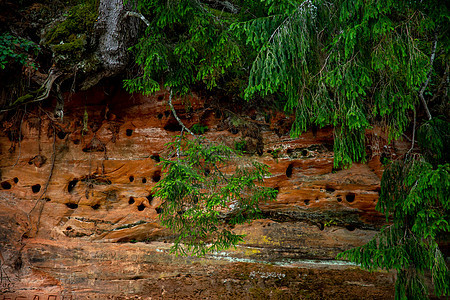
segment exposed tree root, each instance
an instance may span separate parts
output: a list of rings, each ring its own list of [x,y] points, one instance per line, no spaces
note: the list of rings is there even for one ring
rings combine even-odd
[[[41,86],[40,88],[25,95],[20,97],[8,108],[1,110],[0,112],[4,112],[9,111],[14,109],[20,105],[25,105],[29,103],[39,102],[44,100],[48,98],[52,89],[54,83],[56,79],[62,75],[62,72],[59,71],[52,68],[49,73],[47,78]]]

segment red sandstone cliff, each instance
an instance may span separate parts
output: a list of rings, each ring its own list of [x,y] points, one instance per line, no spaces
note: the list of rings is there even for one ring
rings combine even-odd
[[[276,202],[261,204],[265,218],[235,227],[235,231],[247,235],[244,243],[235,249],[205,258],[178,258],[166,253],[173,234],[158,224],[158,208],[161,202],[153,197],[150,189],[163,175],[157,161],[165,152],[165,144],[180,130],[167,105],[167,94],[162,93],[149,97],[128,94],[117,88],[99,87],[84,93],[66,95],[64,121],[56,120],[45,107],[29,109],[24,116],[19,112],[15,118],[19,131],[5,123],[0,137],[1,177],[0,202],[0,248],[2,268],[2,281],[0,299],[20,299],[13,297],[22,296],[27,299],[74,299],[115,297],[119,299],[162,298],[196,299],[217,298],[332,299],[384,299],[393,297],[392,274],[370,274],[348,265],[312,264],[301,259],[331,260],[338,252],[366,243],[385,220],[375,210],[382,170],[379,158],[382,150],[394,153],[403,149],[401,144],[394,145],[397,149],[387,149],[382,133],[375,130],[366,135],[371,140],[367,164],[355,164],[347,170],[333,170],[333,136],[331,127],[309,132],[296,139],[289,138],[290,119],[282,114],[249,106],[236,108],[222,101],[193,96],[190,108],[180,101],[174,102],[178,113],[187,126],[199,123],[209,126],[205,137],[232,145],[237,141],[246,140],[247,151],[256,159],[269,165],[272,175],[265,183],[279,190]]]

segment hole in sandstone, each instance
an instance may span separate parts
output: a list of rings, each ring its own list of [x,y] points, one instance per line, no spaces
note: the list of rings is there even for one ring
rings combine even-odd
[[[74,203],[67,203],[65,204],[68,208],[73,209],[74,209],[78,208],[78,204]]]
[[[79,145],[81,141],[79,139],[75,139],[74,141],[73,139],[73,143],[76,145]]]
[[[310,201],[311,200],[304,200],[305,205],[309,205]]]
[[[173,122],[170,122],[164,126],[164,130],[168,131],[173,132],[181,131],[182,129],[181,125],[177,123]]]
[[[346,229],[350,231],[354,231],[356,229],[355,226],[351,225],[349,225],[345,226]]]
[[[14,178],[13,179],[14,183],[16,183],[16,185],[19,181],[20,180],[16,177]]]
[[[157,117],[159,118],[157,119],[162,119],[163,118],[163,114],[161,113],[159,113]]]
[[[293,171],[293,164],[291,163],[286,170],[286,175],[289,179],[292,175]]]
[[[64,139],[66,137],[67,133],[63,131],[59,131],[57,134],[57,135],[59,139]]]
[[[142,183],[144,183],[144,185],[147,181],[148,180],[144,177],[143,179],[142,177]]]
[[[153,156],[149,157],[157,162],[160,162],[160,157],[157,153],[156,155],[151,155]]]
[[[169,111],[165,111],[164,115],[166,116],[164,117],[168,117],[170,114],[170,112]]]
[[[293,153],[293,149],[287,149],[287,154],[289,154]]]
[[[157,214],[161,214],[163,209],[161,207],[157,207],[156,209],[155,207],[155,210]]]
[[[9,189],[11,188],[11,184],[9,182],[5,181],[3,182],[1,182],[1,187],[4,189]]]
[[[49,202],[52,200],[49,198],[43,198],[44,201]]]
[[[307,156],[308,154],[308,150],[305,149],[301,151],[301,155],[303,156]]]
[[[347,194],[345,197],[347,202],[352,203],[355,199],[355,194],[353,193],[349,193],[351,194]]]
[[[342,198],[340,197],[338,197],[337,200],[338,202],[342,202]]]
[[[73,190],[75,187],[78,181],[78,179],[74,179],[70,181],[69,180],[68,188],[68,192],[71,193],[73,192]]]
[[[40,184],[36,184],[31,187],[32,188],[32,192],[34,193],[38,193],[40,191],[41,187],[41,186]]]
[[[332,193],[336,190],[334,188],[330,187],[327,186],[326,188],[326,192],[331,193]]]
[[[130,205],[135,203],[134,197],[130,196],[128,202]]]
[[[65,229],[68,230],[72,230],[72,228],[73,227],[69,226]]]
[[[126,136],[130,136],[129,137],[132,135],[133,131],[132,129],[126,129]]]
[[[134,176],[129,176],[129,181],[132,182],[134,181]]]
[[[20,270],[21,269],[23,264],[22,257],[20,256],[18,256],[13,263],[13,266],[16,271]]]
[[[145,205],[142,203],[137,207],[138,209],[138,211],[143,211],[145,209]]]
[[[96,204],[91,206],[94,210],[96,210],[100,208],[100,204]]]
[[[232,134],[236,134],[240,132],[239,131],[238,129],[233,127],[234,128],[230,128],[232,129],[230,130]]]
[[[32,165],[33,163],[33,161],[31,160],[27,162],[29,163],[27,164]]]
[[[152,177],[152,181],[155,182],[159,182],[161,178],[161,173],[158,169],[158,171],[155,171]]]
[[[153,194],[149,194],[149,195],[145,197],[148,199],[150,206],[154,197]]]
[[[165,98],[164,97],[163,95],[159,95],[157,99],[159,100],[157,101],[161,101]]]
[[[324,224],[323,223],[319,223],[318,226],[321,231],[325,230],[324,229]]]

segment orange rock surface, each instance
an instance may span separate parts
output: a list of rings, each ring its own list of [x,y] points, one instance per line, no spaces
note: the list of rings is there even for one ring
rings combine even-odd
[[[0,137],[1,177],[0,200],[0,236],[2,272],[9,278],[2,281],[3,299],[15,294],[30,300],[39,295],[44,299],[83,299],[115,297],[119,299],[152,299],[254,298],[297,299],[345,299],[362,299],[387,299],[393,296],[392,275],[385,273],[367,273],[349,265],[316,265],[303,259],[332,260],[341,251],[364,244],[372,238],[385,219],[375,211],[382,171],[379,156],[387,150],[391,156],[403,151],[406,145],[399,143],[389,150],[384,135],[375,129],[367,135],[371,140],[367,164],[354,164],[346,170],[333,170],[333,133],[331,127],[308,132],[295,139],[289,137],[290,118],[270,110],[240,107],[192,95],[189,106],[179,99],[174,102],[178,115],[188,127],[198,123],[208,126],[205,138],[234,146],[235,142],[245,140],[248,154],[244,158],[257,160],[268,164],[272,174],[265,184],[280,190],[275,202],[260,204],[265,218],[234,227],[235,232],[246,234],[245,242],[235,249],[204,258],[177,258],[167,253],[173,234],[158,224],[158,210],[161,200],[153,197],[151,189],[162,176],[159,158],[167,154],[166,144],[181,130],[167,104],[168,94],[162,92],[154,96],[130,95],[115,87],[99,87],[89,91],[66,96],[64,121],[54,119],[49,107],[29,109],[24,117],[16,116],[16,124],[21,124],[20,133],[5,125]]]

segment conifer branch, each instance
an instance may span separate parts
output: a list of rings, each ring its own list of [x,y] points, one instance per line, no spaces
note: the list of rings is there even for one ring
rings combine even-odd
[[[425,99],[423,94],[430,81],[432,72],[434,59],[435,59],[437,42],[437,33],[436,31],[435,36],[432,52],[430,59],[430,68],[427,75],[427,78],[419,92],[419,96],[424,106],[428,119],[431,120],[432,118]]]
[[[124,18],[130,17],[131,16],[140,18],[146,25],[147,27],[150,26],[150,22],[140,13],[139,12],[127,11],[124,16]]]
[[[197,138],[197,137],[193,132],[189,130],[179,118],[176,113],[176,112],[172,103],[172,98],[173,92],[174,91],[170,90],[169,99],[168,103],[175,118],[182,128],[183,129],[185,130],[195,138]]]
[[[212,0],[205,0],[205,2],[212,5],[217,7],[218,6],[222,7],[222,9],[228,11],[229,13],[236,14],[239,12],[239,8],[238,8],[234,5],[228,1]]]
[[[413,150],[415,142],[415,138],[416,122],[416,111],[414,108],[413,113],[414,113],[413,126],[413,130],[411,144],[411,148],[408,150],[407,155]]]

